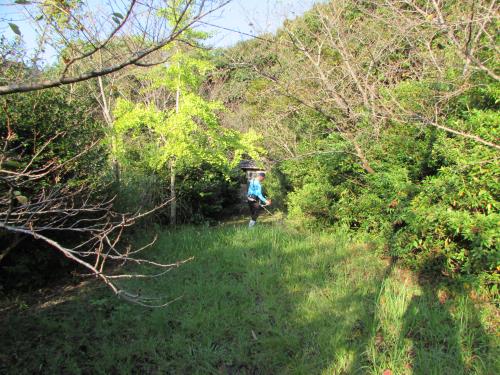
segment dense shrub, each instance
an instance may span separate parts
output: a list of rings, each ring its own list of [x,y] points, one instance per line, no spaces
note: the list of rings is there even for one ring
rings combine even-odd
[[[0,136],[4,148],[0,152],[3,174],[0,183],[0,196],[3,203],[8,202],[13,182],[4,178],[11,171],[33,170],[38,171],[38,176],[24,180],[20,177],[14,182],[19,196],[24,198],[26,202],[36,201],[41,196],[49,196],[53,200],[62,202],[66,196],[77,207],[83,200],[99,201],[108,193],[104,188],[107,184],[107,154],[105,149],[99,142],[103,135],[102,126],[95,113],[95,104],[92,99],[78,91],[70,93],[63,89],[52,89],[37,92],[4,96],[0,99],[0,123],[7,125],[0,128]],[[0,289],[23,288],[34,289],[55,278],[68,273],[75,266],[60,253],[42,242],[27,236],[16,236],[9,232],[0,230]],[[61,231],[48,231],[54,240],[70,244],[72,237]],[[51,210],[40,204],[30,206],[31,211],[46,210],[47,223],[51,217]],[[51,170],[46,167],[51,165],[61,166]],[[63,196],[56,193],[66,188]],[[81,189],[89,194],[80,194]],[[75,215],[74,220],[81,218]]]
[[[332,209],[333,199],[332,201],[333,186],[324,180],[322,181],[310,182],[305,184],[288,195],[289,215],[289,219],[293,222],[309,228],[327,225],[332,223],[333,213]]]
[[[429,128],[394,123],[381,136],[378,142],[370,147],[375,174],[361,173],[347,158],[317,155],[312,160],[289,161],[285,169],[292,188],[287,199],[290,220],[297,225],[305,227],[323,227],[341,223],[383,239],[388,254],[399,257],[405,264],[417,269],[424,267],[429,258],[443,258],[439,271],[451,277],[477,275],[495,290],[499,280],[498,267],[500,263],[499,227],[500,219],[498,198],[500,194],[498,153],[494,149],[465,138]],[[448,121],[450,125],[491,140],[499,133],[500,117],[497,110],[496,90],[490,85],[480,90],[474,89],[463,94],[453,103]]]

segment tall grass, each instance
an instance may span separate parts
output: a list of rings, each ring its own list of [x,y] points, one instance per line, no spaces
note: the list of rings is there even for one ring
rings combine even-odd
[[[373,247],[350,237],[348,231],[338,230],[333,233],[296,233],[279,226],[265,225],[252,230],[239,226],[227,226],[216,228],[188,228],[162,233],[150,256],[153,260],[172,261],[195,256],[194,260],[160,278],[147,281],[129,281],[128,287],[149,295],[165,295],[171,299],[181,298],[166,308],[148,309],[117,300],[105,289],[93,284],[56,303],[32,306],[6,314],[0,321],[1,361],[0,373],[58,373],[65,374],[108,373],[237,374],[379,374],[388,369],[394,374],[499,374],[498,336],[494,335],[494,309],[476,306],[465,293],[456,293],[431,284],[379,257]]]

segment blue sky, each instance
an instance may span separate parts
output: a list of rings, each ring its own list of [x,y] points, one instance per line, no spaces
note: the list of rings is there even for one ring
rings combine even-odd
[[[299,15],[310,9],[313,3],[318,2],[313,0],[234,0],[222,10],[213,16],[210,21],[215,24],[249,34],[256,35],[266,32],[274,32],[283,22],[286,19],[294,18]],[[217,35],[212,39],[212,43],[216,46],[220,47],[234,44],[239,41],[248,39],[247,36],[223,30],[218,30]]]
[[[221,27],[238,31],[246,34],[257,35],[267,32],[273,32],[287,19],[293,18],[303,13],[318,1],[312,0],[234,0],[219,11],[210,16],[206,21]],[[28,49],[36,47],[36,36],[30,25],[22,20],[23,16],[17,10],[19,6],[12,6],[15,0],[0,0],[0,33],[12,39],[14,34],[7,24],[11,20],[18,25],[23,35],[24,40]],[[215,33],[209,43],[216,47],[223,47],[232,45],[250,37],[234,32],[212,27],[202,27]],[[54,59],[53,52],[47,51],[44,57],[48,60]],[[90,3],[100,4],[98,0],[90,0]]]

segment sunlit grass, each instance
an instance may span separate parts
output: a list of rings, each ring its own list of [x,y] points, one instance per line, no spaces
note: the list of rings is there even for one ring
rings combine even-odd
[[[163,309],[147,309],[118,300],[102,287],[94,284],[77,292],[67,302],[11,312],[1,320],[1,373],[76,373],[269,374],[284,373],[305,374],[379,374],[388,369],[395,374],[498,374],[498,338],[483,328],[492,315],[475,306],[465,294],[448,293],[446,300],[440,299],[439,288],[423,283],[414,275],[381,258],[372,246],[355,240],[346,231],[338,230],[332,233],[307,234],[293,232],[281,226],[268,224],[249,230],[244,226],[235,224],[214,228],[187,228],[163,233],[149,254],[151,258],[169,262],[195,256],[194,260],[158,279],[128,282],[128,287],[141,293],[180,299]]]

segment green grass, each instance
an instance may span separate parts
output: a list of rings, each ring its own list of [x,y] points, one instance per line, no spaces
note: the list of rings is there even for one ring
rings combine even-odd
[[[0,373],[101,374],[158,373],[189,374],[380,374],[388,368],[395,374],[499,374],[498,338],[494,317],[499,312],[487,304],[477,305],[464,293],[453,292],[421,281],[410,273],[381,258],[371,246],[353,239],[345,232],[307,234],[292,232],[281,226],[265,225],[250,231],[242,226],[227,226],[216,228],[189,228],[163,233],[149,254],[151,258],[168,262],[195,256],[194,260],[158,279],[128,282],[128,287],[149,295],[165,295],[172,299],[183,297],[162,310],[145,308],[118,300],[99,284],[93,283],[47,303],[20,307],[3,312],[0,321]]]

